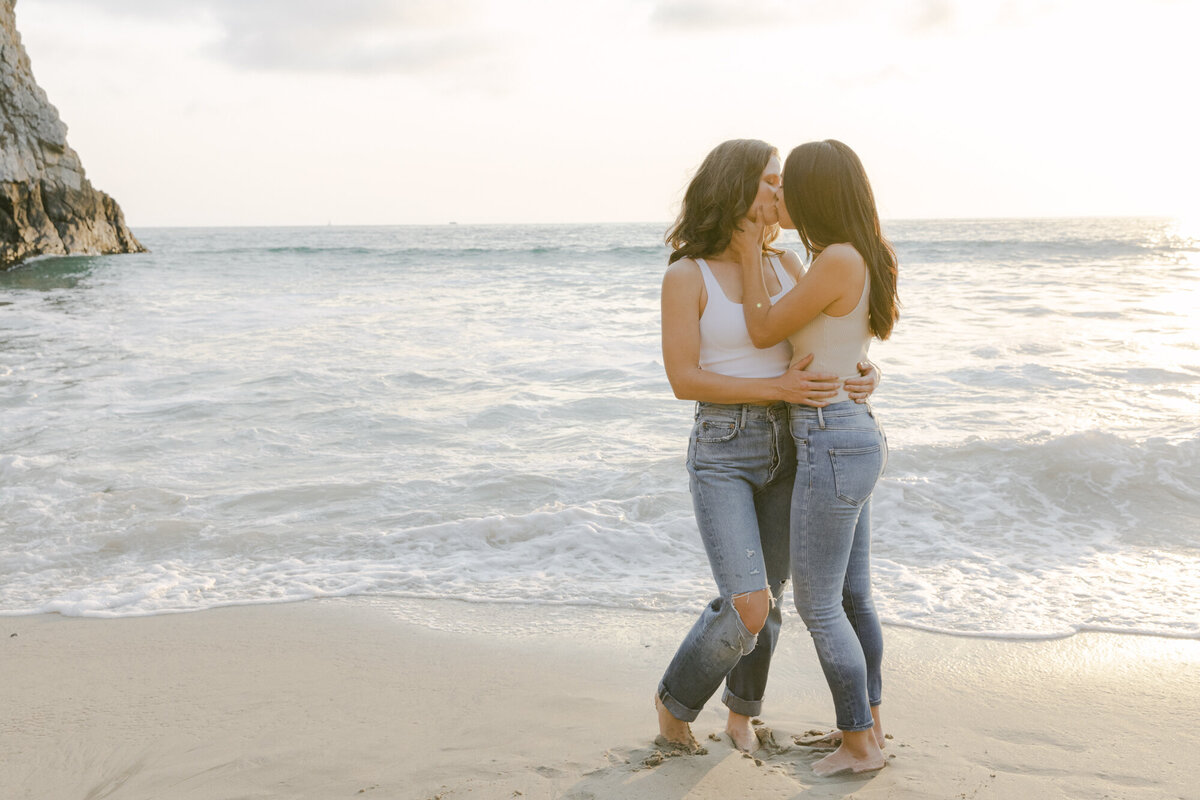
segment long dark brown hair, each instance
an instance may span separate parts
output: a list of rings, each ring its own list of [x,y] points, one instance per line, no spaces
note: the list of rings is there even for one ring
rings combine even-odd
[[[812,256],[830,245],[849,242],[865,260],[870,277],[869,324],[871,332],[881,340],[888,338],[899,315],[897,288],[897,260],[894,250],[882,233],[873,192],[861,162],[852,149],[840,141],[830,139],[797,146],[787,157],[783,173],[784,200],[789,214],[808,253]]]
[[[762,140],[738,139],[721,143],[708,154],[687,187],[678,218],[666,234],[665,241],[673,250],[668,263],[684,258],[705,258],[721,253],[730,243],[738,223],[747,215],[756,197],[763,172],[772,156],[778,155],[777,149]],[[780,233],[777,225],[767,231],[764,251],[780,252],[768,246]]]

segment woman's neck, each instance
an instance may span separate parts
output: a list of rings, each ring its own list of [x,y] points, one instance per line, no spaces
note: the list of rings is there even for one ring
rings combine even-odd
[[[736,263],[740,263],[740,258],[737,249],[732,246],[728,246],[723,250],[710,256],[708,260],[716,261],[720,261]]]
[[[736,264],[740,264],[741,258],[741,254],[736,246],[735,247],[732,243],[718,253],[713,254],[707,257],[710,260],[730,262]]]

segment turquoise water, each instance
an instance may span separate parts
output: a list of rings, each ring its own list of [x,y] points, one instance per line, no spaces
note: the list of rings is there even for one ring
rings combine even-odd
[[[661,224],[137,230],[151,254],[41,260],[0,275],[0,612],[122,616],[350,593],[669,610],[699,608],[713,586],[693,522],[683,463],[692,405],[673,398],[662,370],[658,339],[658,290],[666,259]],[[885,377],[875,402],[893,451],[876,499],[874,559],[880,607],[887,622],[973,635],[1052,636],[1097,629],[1200,638],[1200,320],[1199,240],[1170,220],[897,221],[886,226],[901,258],[902,316],[893,338],[871,350]]]

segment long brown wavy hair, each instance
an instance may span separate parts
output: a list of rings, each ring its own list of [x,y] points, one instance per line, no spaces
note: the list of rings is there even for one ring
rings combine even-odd
[[[888,338],[899,315],[897,287],[897,260],[893,247],[882,234],[873,191],[861,162],[852,149],[840,141],[830,139],[801,145],[792,150],[786,160],[783,173],[784,204],[810,257],[833,244],[850,242],[864,259],[870,276],[869,323],[871,332],[881,340]]]
[[[708,154],[687,187],[678,217],[666,234],[665,241],[673,250],[668,263],[684,258],[705,258],[721,253],[727,247],[738,224],[748,213],[756,197],[763,172],[772,156],[778,155],[777,149],[762,140],[738,139],[721,143]],[[764,251],[774,253],[781,252],[769,246],[779,233],[779,226],[767,230]]]

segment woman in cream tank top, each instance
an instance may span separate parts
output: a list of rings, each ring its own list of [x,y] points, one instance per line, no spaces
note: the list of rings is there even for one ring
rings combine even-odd
[[[761,206],[735,239],[742,254],[745,320],[754,343],[766,348],[788,338],[797,352],[812,352],[813,368],[843,376],[865,357],[872,337],[887,338],[898,316],[896,289],[897,262],[891,246],[882,235],[873,193],[858,156],[842,142],[829,140],[801,145],[789,153],[774,210]],[[882,633],[870,592],[870,497],[886,463],[888,444],[870,406],[857,404],[840,391],[832,403],[822,408],[790,404],[789,421],[798,460],[791,508],[791,550],[795,603],[812,636],[834,703],[841,743],[836,751],[813,765],[821,777],[845,771],[862,772],[882,768],[885,739],[881,719]],[[813,261],[793,289],[773,304],[763,287],[764,274],[759,249],[772,211],[782,226],[795,228]]]
[[[655,694],[661,744],[690,751],[699,748],[688,726],[724,681],[723,702],[729,709],[726,729],[735,746],[748,752],[758,745],[750,719],[760,713],[771,657],[782,619],[778,603],[789,576],[789,513],[796,460],[789,422],[791,404],[823,405],[842,391],[864,400],[875,386],[876,374],[850,380],[848,388],[834,376],[805,371],[808,358],[792,363],[792,347],[781,339],[768,348],[756,348],[747,330],[742,307],[742,269],[733,236],[753,204],[772,204],[781,180],[781,163],[775,148],[758,140],[736,140],[721,144],[708,155],[687,188],[679,217],[666,238],[673,250],[662,288],[662,347],[665,370],[676,397],[696,401],[695,420],[687,451],[687,467],[699,534],[708,555],[717,590],[667,666]],[[767,266],[755,278],[766,286],[763,301],[785,296],[803,272],[797,255],[770,246],[778,227],[771,225],[752,246]]]

